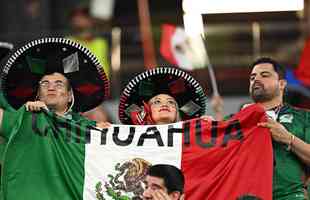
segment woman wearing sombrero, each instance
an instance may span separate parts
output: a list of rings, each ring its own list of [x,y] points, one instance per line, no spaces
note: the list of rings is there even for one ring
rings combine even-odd
[[[200,84],[189,74],[177,68],[169,67],[159,67],[144,72],[138,75],[131,80],[124,89],[120,98],[119,111],[119,119],[124,124],[134,124],[138,125],[155,124],[163,124],[172,123],[202,116],[205,112],[206,102],[206,96]]]

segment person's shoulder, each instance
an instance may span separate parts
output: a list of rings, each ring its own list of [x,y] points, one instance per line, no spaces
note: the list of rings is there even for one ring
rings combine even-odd
[[[303,114],[307,115],[310,114],[310,109],[298,107],[293,106],[289,105],[286,105],[287,109],[292,112]]]
[[[93,40],[93,42],[98,43],[102,43],[106,44],[107,42],[108,41],[104,38],[99,36],[96,36]]]
[[[310,109],[302,108],[289,105],[286,105],[288,112],[289,113],[293,114],[298,119],[307,123],[310,124]]]
[[[15,115],[19,115],[25,112],[26,112],[26,110],[25,106],[21,106],[21,107],[17,109],[17,110],[11,107],[10,107],[3,109],[2,109],[4,113],[10,113]]]

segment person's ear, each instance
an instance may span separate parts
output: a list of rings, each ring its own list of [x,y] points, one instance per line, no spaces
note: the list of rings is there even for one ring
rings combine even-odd
[[[279,79],[279,86],[282,91],[284,91],[287,85],[287,81],[285,79],[281,79],[280,81]]]
[[[73,93],[72,88],[68,93],[68,102],[72,102],[73,98]]]
[[[38,88],[37,93],[35,99],[35,101],[39,101],[40,100],[39,96],[40,98],[40,90]]]

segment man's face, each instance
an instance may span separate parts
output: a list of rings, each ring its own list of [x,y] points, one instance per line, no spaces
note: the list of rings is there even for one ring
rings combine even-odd
[[[152,117],[155,122],[155,124],[165,124],[172,123],[176,122],[177,116],[177,104],[174,98],[166,94],[160,94],[155,96],[149,100],[149,104],[151,109]]]
[[[39,84],[39,92],[38,94],[39,100],[44,102],[48,107],[60,110],[62,109],[65,110],[68,108],[68,103],[72,101],[72,96],[71,91],[68,91],[68,81],[62,74],[58,73],[52,73],[54,74],[47,75],[42,78]]]
[[[278,97],[282,97],[284,89],[286,85],[286,81],[282,79],[283,80],[279,80],[279,77],[276,71],[274,71],[273,65],[269,63],[260,63],[262,64],[255,65],[253,69],[252,70],[250,77],[250,86],[249,91],[252,98],[256,103],[262,103],[266,102],[271,101]]]
[[[172,192],[169,194],[164,182],[164,180],[165,179],[157,177],[148,175],[146,177],[146,187],[143,193],[143,200],[154,200],[161,199],[178,200],[180,197],[180,193],[178,192]]]
[[[76,14],[76,15],[72,17],[71,21],[73,28],[74,28],[78,31],[88,30],[92,28],[93,24],[92,20],[87,14],[79,13],[81,14]]]

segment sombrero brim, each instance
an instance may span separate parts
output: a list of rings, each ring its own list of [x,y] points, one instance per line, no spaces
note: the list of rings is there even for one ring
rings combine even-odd
[[[44,38],[30,42],[16,51],[9,59],[2,72],[2,88],[5,97],[11,106],[15,109],[17,109],[28,101],[34,101],[37,94],[37,86],[39,81],[44,75],[56,72],[64,74],[72,86],[75,100],[73,110],[79,112],[85,112],[99,105],[105,99],[109,96],[109,83],[101,65],[94,55],[87,49],[76,42],[63,38]]]
[[[11,52],[13,48],[13,44],[5,42],[0,42],[0,60],[1,60],[7,56],[8,56],[10,52]]]
[[[138,110],[142,105],[142,101],[147,102],[152,97],[160,93],[168,94],[174,97],[178,104],[182,120],[198,117],[205,113],[206,103],[207,98],[201,85],[188,73],[177,68],[169,67],[161,67],[146,71],[138,75],[129,82],[121,94],[119,108],[119,119],[124,124],[132,124],[130,113]]]

